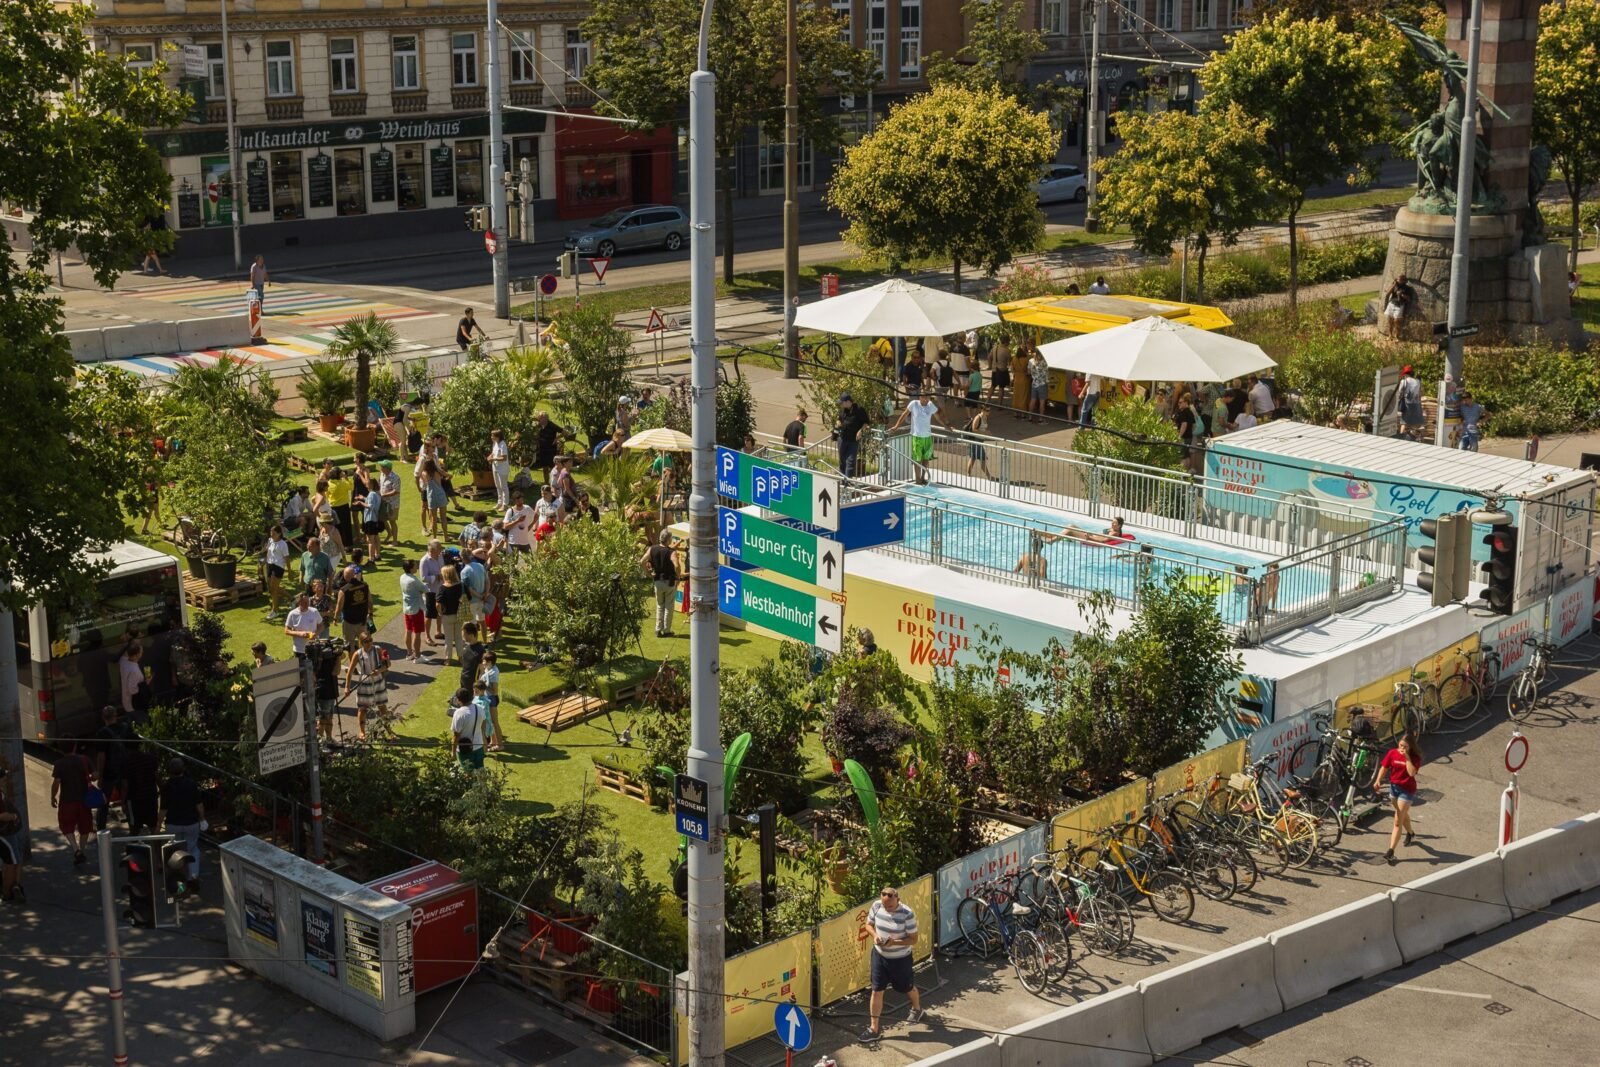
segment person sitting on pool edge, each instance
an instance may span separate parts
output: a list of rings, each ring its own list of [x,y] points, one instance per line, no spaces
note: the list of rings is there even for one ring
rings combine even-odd
[[[1026,579],[1036,577],[1043,582],[1047,577],[1048,562],[1036,548],[1029,548],[1019,558],[1012,572],[1020,574]]]
[[[1120,515],[1112,519],[1108,532],[1104,534],[1083,529],[1073,524],[1068,524],[1060,534],[1044,534],[1043,539],[1048,543],[1063,539],[1071,539],[1091,544],[1102,545],[1122,545],[1135,541],[1134,535],[1124,532],[1124,519]]]

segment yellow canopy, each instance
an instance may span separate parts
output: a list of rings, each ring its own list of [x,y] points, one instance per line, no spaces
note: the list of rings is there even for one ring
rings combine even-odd
[[[1152,299],[1129,295],[1068,295],[1038,297],[1000,304],[999,309],[1002,320],[1056,330],[1077,333],[1089,333],[1121,325],[1145,317],[1156,316],[1206,330],[1214,330],[1232,325],[1232,321],[1220,308]]]

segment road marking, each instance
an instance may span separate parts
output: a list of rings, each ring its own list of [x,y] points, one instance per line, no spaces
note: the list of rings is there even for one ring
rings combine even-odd
[[[1138,939],[1148,944],[1173,951],[1189,952],[1199,955],[1209,955],[1214,949],[1199,948],[1161,940],[1141,935]]]
[[[1444,989],[1407,983],[1381,981],[1376,984],[1382,987],[1442,995],[1446,995],[1487,1001],[1492,999],[1492,995]]]

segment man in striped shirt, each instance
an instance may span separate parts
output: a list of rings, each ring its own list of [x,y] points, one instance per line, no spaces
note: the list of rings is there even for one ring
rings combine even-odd
[[[873,938],[870,978],[870,1026],[859,1035],[864,1042],[877,1041],[881,1036],[880,1021],[886,988],[908,994],[912,1007],[907,1021],[918,1024],[923,1018],[919,992],[914,981],[912,957],[918,934],[918,925],[914,911],[902,902],[895,887],[884,887],[878,900],[869,907],[864,928]]]

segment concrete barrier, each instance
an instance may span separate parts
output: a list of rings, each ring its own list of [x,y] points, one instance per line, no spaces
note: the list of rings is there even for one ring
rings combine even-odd
[[[1285,1009],[1275,981],[1273,948],[1265,938],[1256,938],[1144,979],[1136,987],[1144,1002],[1145,1033],[1155,1058],[1174,1055],[1204,1042],[1209,1037],[1232,1028],[1250,1025],[1281,1013]]]
[[[917,1061],[918,1065],[936,1065],[936,1067],[1001,1067],[1001,1054],[999,1046],[994,1038],[985,1037]]]
[[[1387,894],[1379,893],[1284,928],[1267,936],[1273,950],[1275,980],[1285,1011],[1309,1002],[1348,982],[1372,977],[1404,964],[1395,936],[1393,903]]]
[[[1395,938],[1403,959],[1409,964],[1425,957],[1456,940],[1492,929],[1509,921],[1512,916],[1506,898],[1503,861],[1498,853],[1487,853],[1388,891],[1394,910],[1393,918]]]
[[[1500,849],[1506,899],[1515,916],[1547,907],[1554,901],[1572,893],[1600,885],[1600,814],[1590,814],[1535,834]]]
[[[112,360],[154,354],[169,354],[179,351],[177,323],[173,322],[147,322],[107,327],[102,330],[105,346],[105,358]]]
[[[102,328],[89,328],[76,330],[64,331],[71,347],[74,360],[81,363],[99,362],[105,360],[105,352]]]
[[[1145,1035],[1145,1009],[1140,991],[1131,985],[1059,1010],[1034,1021],[1014,1027],[999,1038],[1000,1067],[1054,1067],[1063,1063],[1077,1067],[1146,1067],[1154,1062]]]
[[[246,345],[252,340],[248,314],[239,314],[187,320],[180,320],[177,324],[177,351],[193,351]]]

